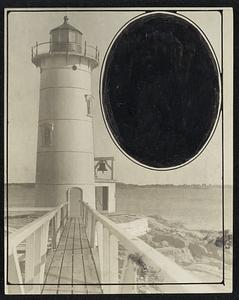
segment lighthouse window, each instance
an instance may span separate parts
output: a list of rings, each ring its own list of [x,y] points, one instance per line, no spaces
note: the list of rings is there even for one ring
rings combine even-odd
[[[87,101],[87,115],[90,116],[91,116],[91,112],[92,114],[91,109],[91,102],[89,101]]]
[[[50,146],[51,144],[51,132],[50,128],[44,128],[44,145],[46,146]]]
[[[87,115],[91,117],[92,117],[92,101],[93,97],[90,95],[85,95],[87,107]]]
[[[53,129],[53,124],[47,124],[49,123],[40,125],[42,130],[41,129],[42,137],[42,146],[47,147],[51,146],[52,145]]]

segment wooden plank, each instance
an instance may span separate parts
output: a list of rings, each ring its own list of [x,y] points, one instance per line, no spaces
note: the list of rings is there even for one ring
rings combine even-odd
[[[89,248],[88,241],[87,239],[83,237],[81,240],[82,242],[82,250],[85,249],[87,250]]]
[[[85,234],[85,232],[84,227],[83,229],[80,223],[80,236],[82,244],[83,261],[84,265],[85,271],[86,282],[95,283],[97,283],[97,278],[91,253],[89,245],[88,240],[84,238]],[[85,243],[84,248],[83,245],[83,240]]]
[[[65,252],[61,251],[57,251],[52,258],[51,264],[50,265],[46,274],[45,283],[48,284],[54,284],[54,283],[58,284],[60,271],[61,267],[61,265],[63,254]]]
[[[59,266],[60,267],[62,260],[64,252],[64,250],[59,250],[57,251],[56,251],[52,259],[51,266],[51,267],[55,266]]]
[[[60,270],[61,270],[61,266],[63,255],[63,253],[65,252],[61,251],[56,253],[55,254],[53,258],[50,266],[46,275],[45,284],[58,284],[59,280]],[[47,286],[47,285],[43,287],[46,288]]]
[[[87,288],[85,284],[85,278],[83,260],[83,255],[81,247],[81,243],[79,225],[79,220],[75,218],[75,229],[74,233],[75,233],[74,237],[73,258],[73,294],[87,294]]]
[[[59,243],[57,247],[57,251],[61,250],[62,251],[66,250],[65,249],[66,242],[68,233],[69,231],[70,225],[70,221],[69,219],[65,227],[63,232],[62,233]]]
[[[58,292],[59,277],[60,277],[61,266],[64,254],[64,250],[67,239],[67,235],[69,230],[70,225],[70,221],[68,221],[66,225],[60,238],[60,240],[57,248],[52,257],[52,260],[47,273],[46,275],[45,284],[43,289],[42,294],[57,294]],[[60,249],[63,247],[63,250]],[[49,285],[49,284],[53,284],[54,285]]]
[[[75,250],[79,249],[77,250],[81,249],[80,236],[79,229],[79,225],[80,224],[76,223],[75,231],[74,242],[74,248]]]
[[[60,274],[59,281],[59,286],[58,293],[71,293],[71,291],[72,287],[70,285],[70,288],[66,285],[63,284],[72,284],[72,253],[73,249],[72,248],[73,244],[73,240],[72,233],[74,230],[74,223],[72,219],[70,219],[69,222],[70,224],[68,232],[66,239],[65,247],[63,256]]]
[[[87,285],[87,290],[88,294],[92,294],[90,293],[97,294],[102,293],[100,285],[98,285],[99,282],[96,269],[90,247],[89,248],[89,243],[86,237],[86,235],[85,228],[81,225],[83,224],[79,224],[81,241],[82,242],[83,262],[83,264],[85,272],[85,277],[86,283],[92,283],[95,285]],[[83,248],[83,244],[84,242],[84,246]]]
[[[73,249],[74,229],[74,221],[71,217],[70,222],[70,224],[69,231],[67,236],[66,245],[63,258],[61,272],[59,282],[60,285],[67,283],[68,284],[72,284],[73,267],[72,263],[73,257],[72,258],[73,253]],[[63,286],[63,289],[58,291],[63,291],[65,294],[65,290],[67,290],[69,293],[69,289]]]
[[[68,267],[69,266],[63,266],[61,270],[60,277],[59,285],[66,284],[71,284],[72,282],[72,266]]]
[[[74,218],[71,218],[70,222],[71,221],[70,231],[69,229],[68,239],[69,238],[74,238],[74,226],[75,222]]]
[[[84,269],[83,264],[83,255],[81,247],[80,233],[79,226],[79,221],[77,220],[75,220],[75,234],[74,239],[73,258],[73,284],[82,283],[82,282],[85,283]]]
[[[86,283],[91,283],[95,285],[87,285],[88,294],[91,293],[102,293],[99,283],[97,275],[95,266],[93,260],[92,254],[91,253],[87,253],[85,252],[87,251],[83,252],[83,256],[85,269]]]
[[[79,226],[79,221],[77,218],[75,221],[75,228],[74,243],[74,253],[77,250],[81,251],[82,254],[81,247],[80,235]]]
[[[56,266],[51,266],[48,272],[46,279],[45,284],[58,284],[59,280],[60,269],[60,265]]]
[[[58,246],[55,252],[51,252],[51,253],[47,255],[47,262],[49,265],[48,271],[50,271],[50,268],[54,267],[58,267],[60,272],[60,268],[63,257],[64,252],[64,248],[62,251],[60,245],[61,243],[61,245],[63,248],[66,242],[66,239],[67,231],[69,227],[70,226],[65,226],[64,230],[60,238],[60,243]],[[56,268],[54,268],[55,270],[56,272]],[[47,282],[47,277],[46,280]],[[51,262],[50,260],[51,258]]]
[[[74,240],[74,250],[81,250],[80,238],[76,239],[78,240]]]
[[[76,284],[80,283],[85,282],[84,270],[83,263],[83,255],[81,254],[75,253],[73,259],[74,263],[73,268],[73,284]]]
[[[68,234],[67,239],[66,247],[65,250],[71,250],[71,252],[73,248],[74,232],[74,223],[75,223],[73,218],[70,218],[70,225]]]
[[[58,252],[59,250],[64,251],[65,247],[66,237],[64,236],[63,235],[62,239],[59,244],[57,248]]]
[[[72,283],[72,250],[65,250],[63,258],[61,270],[60,274],[59,283],[60,285],[63,284],[67,283],[70,284]]]
[[[85,226],[81,224],[80,225],[80,231],[81,245],[82,249],[88,249],[89,247],[89,245],[85,230]]]
[[[94,262],[84,228],[79,228],[79,220],[75,219],[76,220],[71,219],[67,224],[67,229],[62,236],[58,247],[54,255],[48,274],[46,282],[57,283],[58,279],[58,291],[56,285],[48,286],[46,284],[43,290],[43,294],[72,294],[70,293],[79,294],[84,294],[88,293],[97,294],[102,293],[99,283]],[[85,285],[85,279],[89,283],[94,283],[97,285]],[[61,262],[62,263],[61,270],[59,270]],[[71,283],[75,284],[72,287],[70,284]],[[64,283],[70,283],[67,285]]]
[[[70,250],[66,249],[64,253],[63,261],[62,266],[65,267],[72,267],[72,250]]]
[[[68,237],[66,246],[66,250],[71,250],[72,252],[73,246],[73,237]]]

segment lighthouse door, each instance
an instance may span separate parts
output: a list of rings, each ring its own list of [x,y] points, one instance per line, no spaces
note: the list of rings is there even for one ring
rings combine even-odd
[[[68,197],[69,205],[69,216],[72,217],[79,217],[80,215],[80,201],[82,201],[83,194],[82,189],[81,189],[77,187],[73,187],[75,188],[71,188],[69,192],[69,199]]]
[[[95,191],[96,209],[99,211],[108,211],[109,193],[108,187],[106,186],[98,186],[100,187],[96,187]]]

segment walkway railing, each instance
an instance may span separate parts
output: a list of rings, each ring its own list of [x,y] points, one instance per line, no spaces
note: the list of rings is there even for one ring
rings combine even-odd
[[[53,249],[57,247],[61,232],[65,225],[68,217],[68,204],[66,203],[51,210],[41,217],[10,234],[8,238],[7,281],[7,285],[8,293],[20,294],[35,293],[40,293],[41,288],[40,284],[43,284],[47,249],[49,240],[51,241],[51,246]],[[25,245],[25,255],[23,261],[18,252],[18,248],[23,242]],[[40,211],[49,210],[49,208],[39,208]],[[34,209],[25,208],[26,211]],[[38,211],[37,207],[34,211]]]
[[[145,276],[150,268],[154,270],[156,274],[163,274],[163,283],[171,283],[176,285],[167,286],[160,286],[161,291],[166,291],[168,287],[171,293],[174,289],[177,292],[194,292],[196,288],[200,288],[200,292],[216,292],[213,288],[206,284],[197,285],[201,281],[190,272],[184,269],[168,258],[157,251],[140,239],[130,235],[120,228],[117,224],[90,207],[87,203],[81,202],[81,209],[83,221],[86,227],[86,232],[96,261],[99,260],[98,270],[104,293],[136,293],[137,286],[140,282],[136,280],[141,276]],[[126,255],[121,272],[119,272],[119,243],[126,249]],[[147,284],[147,275],[141,283]],[[178,286],[179,280],[181,284]],[[159,282],[151,282],[151,284]]]
[[[194,293],[198,291],[201,293],[210,293],[217,291],[207,283],[200,284],[200,280],[190,272],[184,269],[173,261],[148,245],[142,240],[127,233],[116,224],[91,207],[87,203],[80,201],[81,215],[100,280],[104,293],[137,293],[137,286],[144,284],[156,286],[160,282],[160,292]],[[7,280],[7,293],[12,294],[40,294],[42,285],[44,282],[44,274],[48,244],[50,242],[53,249],[57,247],[62,230],[66,223],[68,216],[68,204],[65,203],[51,210],[31,223],[10,234],[8,239]],[[19,254],[19,247],[24,242],[25,248],[23,260]],[[160,279],[156,279],[151,276],[152,270],[158,275],[162,275]],[[120,252],[123,248],[125,252],[123,256]]]

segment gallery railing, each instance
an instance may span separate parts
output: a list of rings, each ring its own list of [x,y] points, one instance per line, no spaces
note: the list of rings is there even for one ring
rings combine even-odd
[[[68,216],[68,204],[66,203],[54,208],[39,208],[39,211],[48,211],[47,213],[19,229],[9,235],[8,240],[6,276],[7,282],[6,288],[8,293],[20,294],[35,293],[40,293],[41,286],[44,282],[44,274],[46,259],[46,255],[49,242],[50,240],[50,247],[56,248],[62,231],[66,223]],[[24,260],[19,253],[19,248],[24,243]],[[25,210],[29,211],[33,210],[38,211],[38,207],[34,208],[25,208]]]
[[[73,42],[46,42],[40,43],[36,42],[36,45],[31,48],[31,52],[32,60],[33,63],[36,63],[38,59],[41,55],[48,54],[53,54],[62,53],[79,55],[88,58],[93,59],[97,64],[99,61],[99,52],[98,48],[91,45],[87,44],[86,40],[85,43],[81,44]]]

